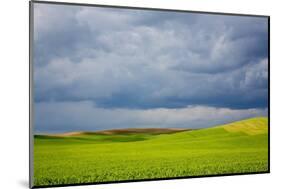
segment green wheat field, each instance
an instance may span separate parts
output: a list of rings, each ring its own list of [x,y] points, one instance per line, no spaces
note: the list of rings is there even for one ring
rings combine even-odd
[[[268,172],[268,118],[264,117],[258,117],[204,129],[192,130],[162,129],[129,129],[111,130],[100,132],[76,132],[57,135],[35,135],[34,140],[34,186],[70,184],[89,183],[132,180],[196,176],[203,176],[221,174],[227,174],[261,172]]]

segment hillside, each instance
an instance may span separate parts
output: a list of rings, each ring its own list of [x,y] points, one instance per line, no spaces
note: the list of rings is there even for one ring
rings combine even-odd
[[[206,175],[263,172],[268,172],[268,122],[266,117],[258,117],[204,129],[167,133],[161,133],[155,134],[132,131],[130,133],[117,130],[113,132],[99,133],[77,133],[73,135],[63,136],[35,136],[34,154],[35,172],[35,184],[38,186],[72,183],[91,182],[104,182],[120,180],[128,180],[191,176]],[[146,130],[146,131],[154,132],[154,130]]]
[[[229,132],[240,132],[245,133],[251,135],[263,134],[268,132],[268,118],[264,117],[258,117],[256,118],[252,118],[240,121],[235,122],[228,124],[223,125],[222,127]]]

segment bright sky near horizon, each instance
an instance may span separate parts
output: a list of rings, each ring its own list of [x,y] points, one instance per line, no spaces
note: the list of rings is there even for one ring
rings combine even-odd
[[[267,116],[268,98],[268,20],[264,17],[253,17],[157,11],[75,6],[34,3],[34,106],[35,132],[56,132],[109,129],[135,127],[166,127],[195,128],[206,127],[255,116]]]

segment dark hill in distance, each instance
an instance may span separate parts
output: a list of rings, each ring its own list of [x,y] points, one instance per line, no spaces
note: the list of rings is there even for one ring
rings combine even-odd
[[[172,128],[129,128],[125,129],[116,129],[108,130],[98,131],[95,133],[106,134],[139,134],[143,133],[158,134],[167,134],[191,130],[192,129],[188,129]]]
[[[186,131],[191,131],[192,129],[173,128],[126,128],[124,129],[117,129],[105,130],[90,132],[92,131],[87,131],[69,132],[57,134],[45,134],[45,136],[66,137],[71,136],[92,135],[100,134],[105,135],[111,135],[134,134],[168,134]]]
[[[96,131],[81,131],[61,133],[51,134],[35,135],[35,137],[53,137],[57,138],[66,137],[80,137],[92,135],[103,135],[107,136],[120,135],[135,135],[142,134],[149,135],[170,134],[188,131],[203,130],[208,131],[212,129],[220,127],[229,132],[237,132],[244,133],[249,135],[253,135],[267,133],[268,131],[268,119],[265,117],[255,117],[257,118],[252,118],[238,121],[212,127],[200,129],[175,128],[133,128],[115,129]]]

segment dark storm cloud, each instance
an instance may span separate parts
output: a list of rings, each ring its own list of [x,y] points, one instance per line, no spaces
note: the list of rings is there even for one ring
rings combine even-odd
[[[35,4],[34,41],[34,80],[35,102],[37,109],[37,119],[45,120],[44,115],[56,117],[50,110],[62,116],[67,108],[80,107],[88,110],[86,114],[97,113],[112,110],[115,117],[122,116],[125,110],[139,111],[137,115],[147,111],[163,109],[173,111],[177,109],[188,109],[189,114],[194,107],[200,107],[202,111],[212,107],[214,111],[232,111],[228,118],[232,121],[234,113],[240,118],[252,115],[264,115],[268,104],[268,37],[267,19],[260,17],[249,17],[151,11],[57,5]],[[111,124],[102,122],[99,126],[91,119],[87,117],[88,122],[83,123],[89,126],[102,127],[107,128]],[[136,122],[123,119],[119,124],[149,125],[146,117],[145,121]],[[66,113],[67,117],[75,117],[77,123],[85,118],[81,112],[74,116],[74,111]],[[55,122],[52,127],[56,125],[67,125],[67,123]],[[178,121],[170,122],[167,126],[175,125]],[[94,108],[88,109],[90,103],[94,103]],[[206,119],[201,125],[211,121]],[[42,121],[41,125],[49,123]],[[192,120],[193,125],[197,124]],[[237,113],[238,109],[242,111]]]

